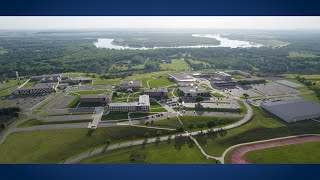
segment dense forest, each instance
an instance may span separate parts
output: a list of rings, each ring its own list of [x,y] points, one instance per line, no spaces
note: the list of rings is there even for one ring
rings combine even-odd
[[[125,72],[144,71],[158,71],[162,60],[170,61],[170,59],[183,57],[190,65],[194,70],[209,69],[238,69],[266,74],[280,74],[284,73],[313,74],[320,72],[320,38],[319,34],[303,34],[301,35],[292,33],[287,36],[283,33],[274,39],[290,43],[284,47],[238,48],[235,49],[218,47],[212,48],[161,49],[145,50],[117,50],[96,48],[93,43],[98,37],[104,36],[98,33],[91,33],[89,39],[87,34],[75,33],[75,36],[72,32],[66,33],[44,33],[46,32],[27,33],[22,35],[18,33],[14,34],[6,35],[5,32],[0,32],[0,75],[8,77],[15,77],[15,71],[19,71],[20,75],[36,75],[48,73],[77,72],[82,72],[104,74],[113,74],[119,71]],[[130,67],[122,70],[115,70],[115,65],[120,66],[126,64]],[[187,61],[191,59],[204,62],[195,64]],[[136,36],[127,34],[123,37],[129,38],[140,37],[143,35]],[[242,39],[247,39],[251,37],[237,35]],[[290,56],[290,53],[299,56],[295,57]],[[113,36],[119,38],[119,34]],[[259,39],[256,35],[253,39]],[[260,42],[265,39],[259,38]],[[165,42],[159,40],[158,43]]]

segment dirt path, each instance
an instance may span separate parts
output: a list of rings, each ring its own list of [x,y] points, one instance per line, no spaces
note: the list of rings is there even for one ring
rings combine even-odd
[[[300,143],[307,142],[316,141],[320,141],[320,136],[314,135],[304,135],[302,136],[294,137],[290,138],[280,139],[267,142],[257,143],[250,144],[242,146],[238,148],[231,154],[230,161],[231,164],[251,164],[250,161],[249,161],[243,157],[244,154],[251,151],[255,150],[281,146],[287,145]]]

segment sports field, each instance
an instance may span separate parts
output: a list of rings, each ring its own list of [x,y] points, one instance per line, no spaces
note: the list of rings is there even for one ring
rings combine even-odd
[[[252,163],[259,164],[319,164],[320,162],[320,153],[318,150],[320,147],[320,141],[315,141],[313,142],[308,142],[288,145],[257,150],[251,151],[245,154],[244,157]]]

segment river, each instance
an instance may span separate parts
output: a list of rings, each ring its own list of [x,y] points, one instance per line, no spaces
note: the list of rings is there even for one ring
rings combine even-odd
[[[166,47],[157,47],[149,48],[145,47],[137,48],[126,46],[116,45],[112,44],[113,39],[109,38],[100,38],[93,44],[98,48],[116,49],[118,50],[122,49],[139,50],[157,49],[164,48],[201,48],[216,47],[220,47],[239,48],[258,48],[263,46],[263,45],[246,41],[237,40],[233,40],[226,38],[220,36],[222,35],[216,34],[194,34],[191,36],[198,37],[209,38],[213,38],[221,42],[220,43],[219,45],[204,45],[186,46]]]

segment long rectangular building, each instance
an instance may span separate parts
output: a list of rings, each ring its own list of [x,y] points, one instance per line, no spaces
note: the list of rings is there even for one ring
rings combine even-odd
[[[168,95],[168,91],[167,87],[161,87],[159,88],[154,88],[144,89],[143,94],[150,95],[148,96],[155,97],[167,97]]]
[[[95,94],[81,95],[79,99],[80,102],[86,102],[101,103],[106,105],[110,103],[111,103],[112,98],[113,94],[113,92],[106,92],[102,94]]]
[[[289,123],[305,120],[309,119],[318,118],[320,117],[320,104],[314,101],[309,100],[305,99],[291,99],[293,100],[278,101],[262,103],[261,102],[261,107],[266,110],[270,112],[280,118]]]
[[[149,95],[140,95],[139,97],[139,101],[137,102],[126,102],[110,103],[109,106],[109,111],[112,112],[150,112],[150,104]]]
[[[57,88],[59,84],[58,82],[54,83],[38,83],[32,87],[25,87],[27,88],[21,87],[16,90],[16,94],[26,95],[29,94],[46,94],[54,92],[58,91],[57,90]]]
[[[210,94],[211,90],[207,90],[202,88],[190,86],[186,87],[179,87],[178,89],[178,93],[182,95],[182,96],[189,97],[204,96],[208,96]]]
[[[132,81],[124,80],[126,81],[121,81],[119,85],[119,88],[122,89],[134,89],[132,90],[136,89],[140,89],[142,86],[142,81],[138,80]]]

